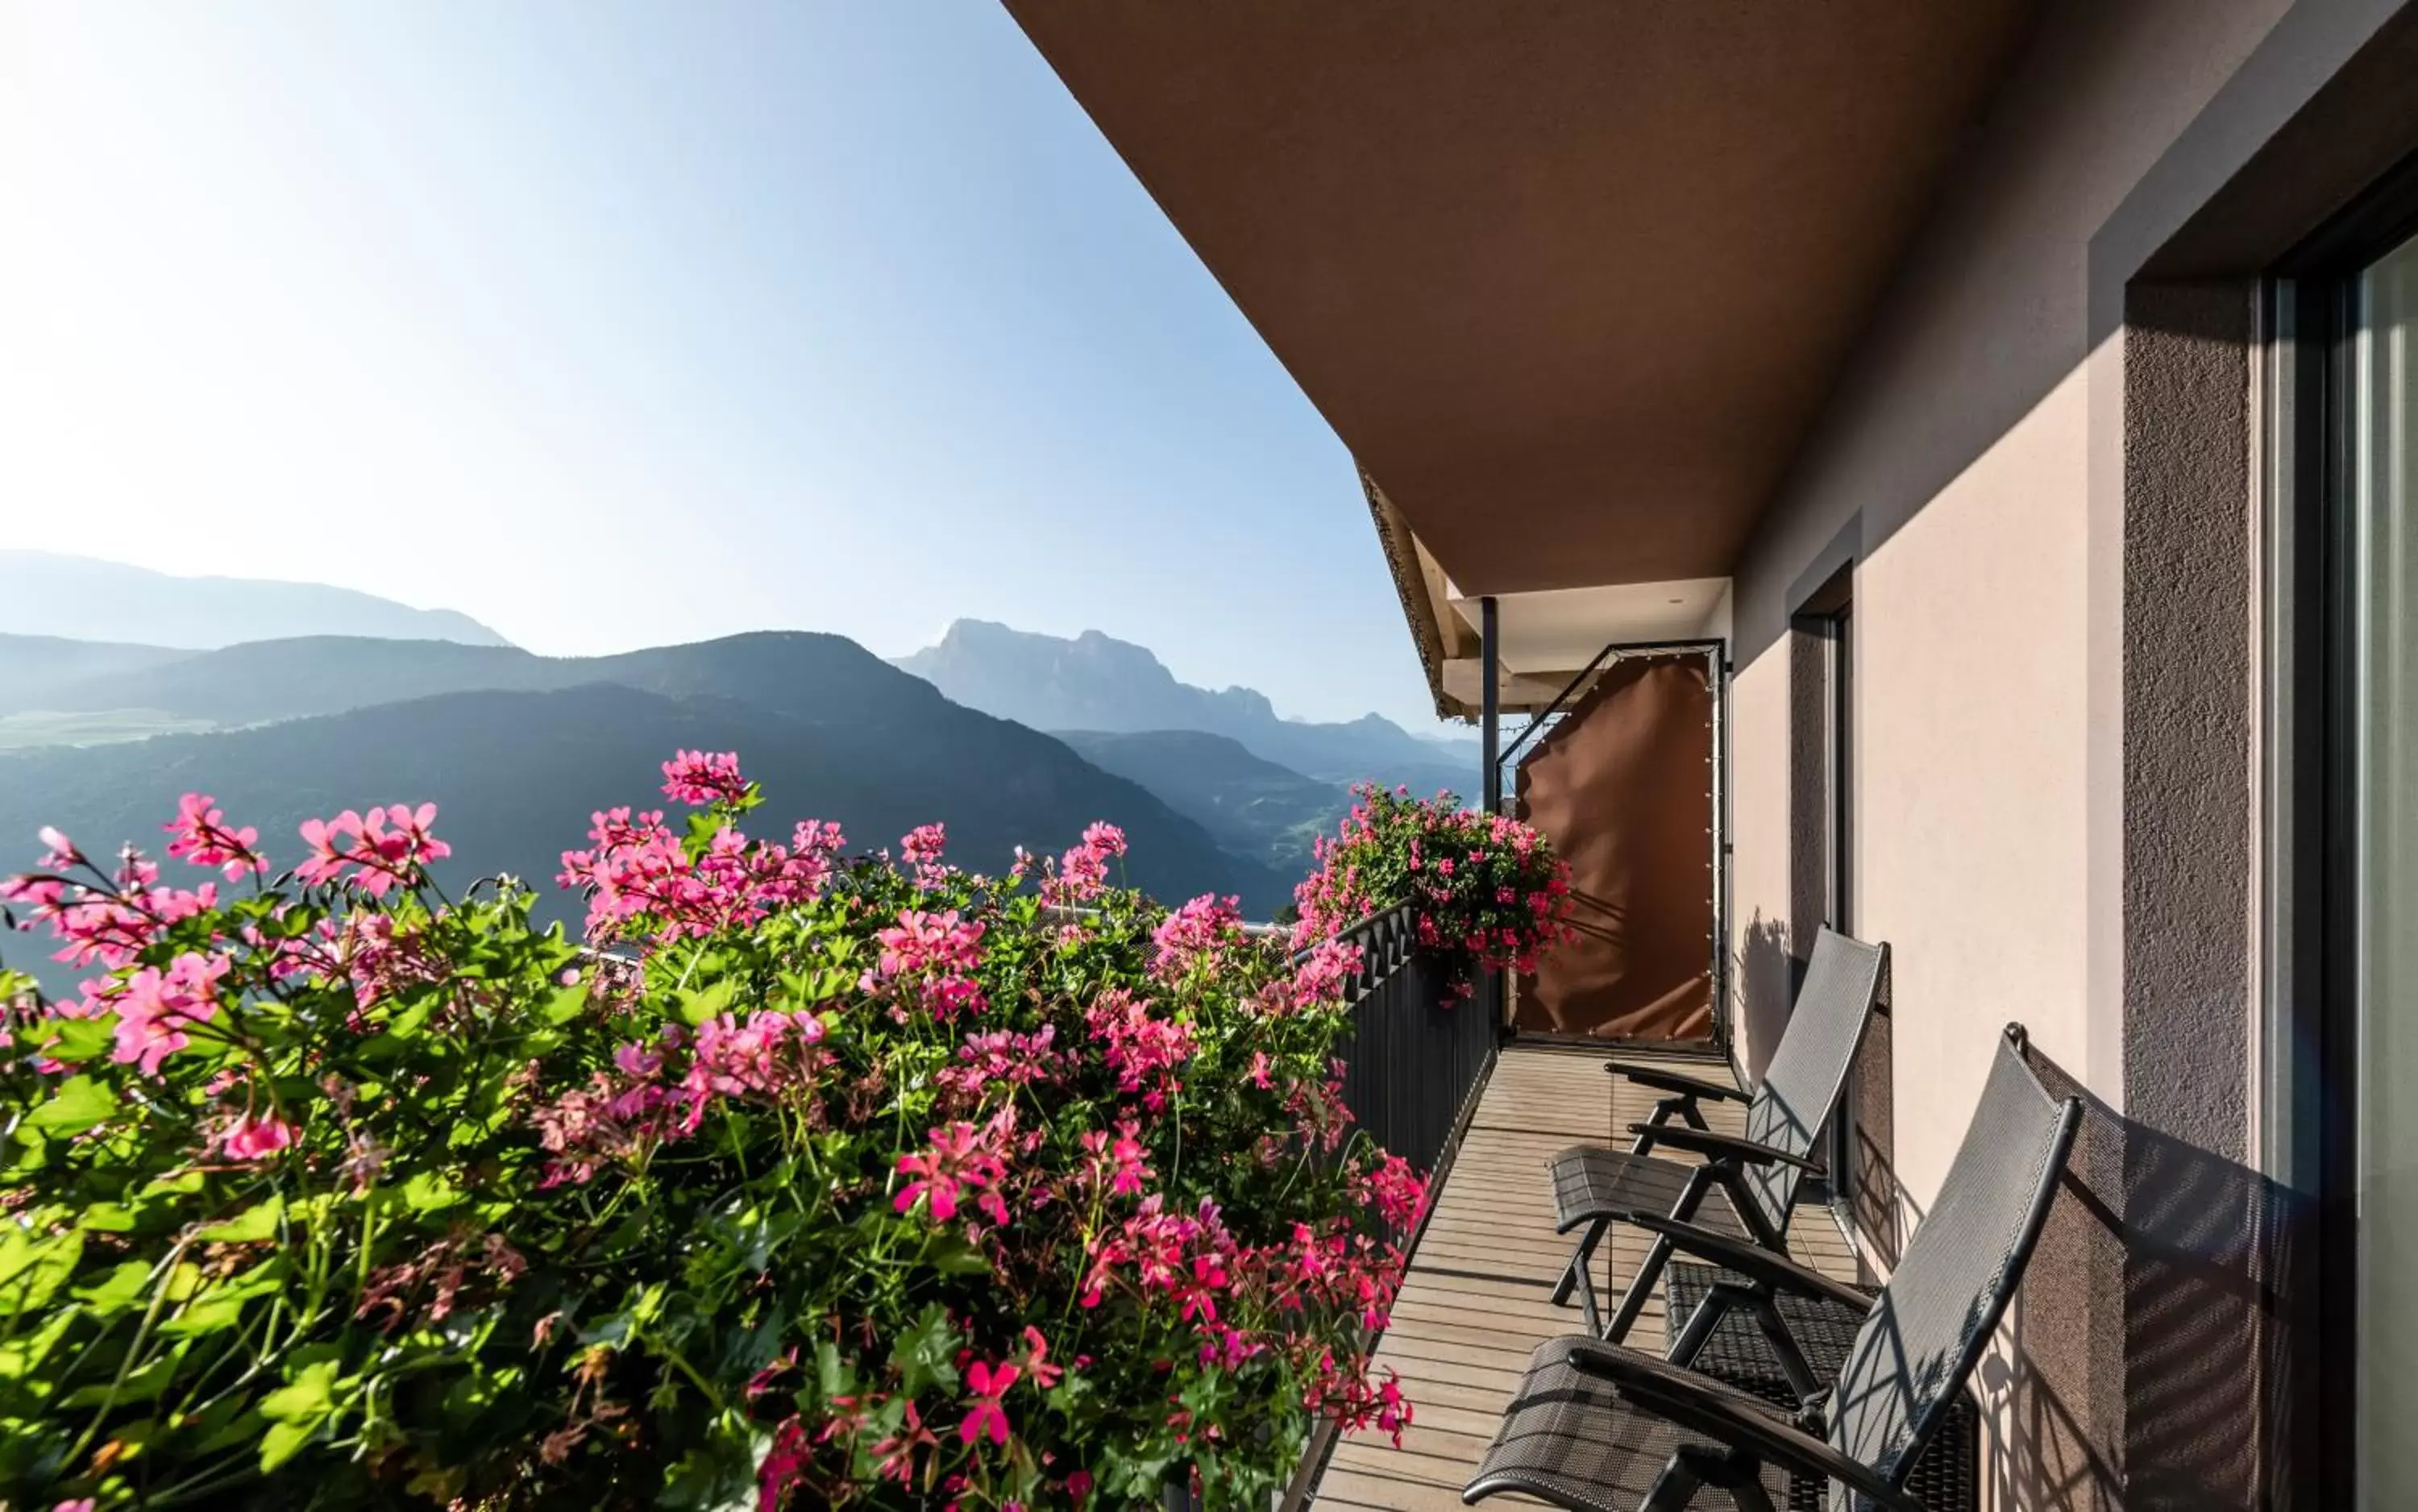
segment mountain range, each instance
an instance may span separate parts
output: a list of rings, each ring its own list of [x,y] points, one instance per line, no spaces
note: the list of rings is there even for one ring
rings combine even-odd
[[[1467,788],[1478,771],[1478,743],[1421,738],[1373,713],[1348,722],[1322,723],[1280,718],[1263,694],[1237,686],[1215,691],[1182,682],[1147,649],[1092,630],[1071,639],[1026,632],[983,620],[958,619],[935,645],[896,660],[895,664],[929,681],[955,702],[1044,730],[1123,733],[1187,729],[1226,736],[1261,759],[1335,785],[1371,780],[1430,793],[1439,787]]]
[[[858,848],[889,846],[916,823],[944,822],[958,864],[1003,870],[1016,846],[1054,852],[1094,818],[1120,824],[1133,842],[1127,879],[1164,898],[1235,893],[1257,918],[1279,910],[1361,780],[1460,788],[1477,767],[1475,744],[1420,738],[1378,716],[1327,724],[1282,719],[1258,692],[1182,684],[1148,649],[1093,632],[1069,640],[963,619],[934,647],[892,664],[840,636],[783,631],[597,657],[543,657],[507,644],[472,619],[319,586],[172,577],[81,558],[0,551],[0,598],[23,622],[61,602],[108,603],[107,640],[0,633],[0,872],[30,861],[33,831],[55,823],[100,854],[125,840],[153,847],[178,793],[205,790],[291,860],[301,820],[374,803],[432,800],[456,856],[439,878],[451,887],[503,870],[539,885],[546,917],[572,919],[578,903],[550,887],[562,850],[581,845],[590,812],[618,804],[655,805],[662,760],[677,748],[733,750],[766,790],[774,829],[803,817],[837,820]],[[0,939],[10,964],[40,967],[47,986],[67,985],[39,955]]]
[[[912,825],[937,819],[949,827],[952,858],[972,869],[1004,870],[1015,846],[1062,849],[1094,818],[1119,823],[1132,842],[1128,879],[1160,896],[1234,893],[1261,918],[1288,899],[1293,877],[1220,847],[1203,828],[1137,784],[1098,769],[1050,736],[958,706],[841,636],[767,632],[604,658],[546,658],[512,649],[320,637],[242,646],[49,685],[43,699],[54,710],[145,709],[235,727],[81,747],[45,746],[0,756],[0,869],[28,862],[34,829],[54,823],[100,852],[125,839],[153,844],[179,792],[205,790],[291,860],[302,819],[376,802],[437,802],[440,833],[457,848],[447,885],[509,870],[549,893],[561,850],[580,844],[590,812],[615,804],[655,805],[660,762],[678,748],[732,749],[765,788],[776,831],[800,818],[837,819],[858,849],[890,846]],[[13,663],[41,649],[22,637],[0,637],[0,661]],[[548,916],[571,916],[574,900],[550,895]]]
[[[493,630],[454,610],[421,610],[370,594],[323,585],[212,576],[178,576],[90,557],[21,550],[0,550],[0,633],[54,633],[72,616],[91,616],[89,628],[107,640],[158,648],[211,649],[245,642],[314,634],[336,634],[451,641],[491,647],[510,644]]]

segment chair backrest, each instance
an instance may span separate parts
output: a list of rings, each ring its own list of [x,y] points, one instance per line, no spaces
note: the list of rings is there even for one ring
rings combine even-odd
[[[1888,957],[1888,946],[1859,941],[1825,926],[1819,931],[1806,974],[1780,1044],[1749,1108],[1745,1133],[1749,1138],[1807,1157],[1834,1109],[1879,991]],[[1775,1164],[1750,1168],[1744,1175],[1750,1194],[1776,1232],[1783,1232],[1802,1171],[1795,1167]]]
[[[1967,1381],[2013,1295],[2046,1216],[2081,1116],[2080,1101],[2052,1099],[2024,1059],[2021,1025],[2011,1025],[2003,1037],[1980,1103],[1934,1206],[1922,1220],[1852,1344],[1829,1406],[1831,1446],[1899,1485]]]

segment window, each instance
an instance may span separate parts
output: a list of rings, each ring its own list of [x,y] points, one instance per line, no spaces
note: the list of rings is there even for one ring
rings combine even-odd
[[[2408,1369],[2418,1347],[2418,237],[2363,269],[2351,293],[2346,438],[2351,706],[2347,711],[2350,954],[2349,1009],[2358,1071],[2355,1170],[2360,1505],[2376,1507],[2418,1505],[2418,1466],[2401,1434],[2418,1416],[2418,1387]]]
[[[2319,1219],[2319,1339],[2331,1399],[2319,1409],[2334,1504],[2366,1508],[2418,1506],[2418,1468],[2402,1435],[2418,1415],[2418,1384],[2407,1371],[2418,1336],[2418,176],[2405,174],[2318,240],[2271,300],[2276,421],[2272,429],[2267,704],[2266,1028],[2260,1041],[2259,1155],[2271,1177],[2315,1199]]]
[[[1795,912],[1844,933],[1856,932],[1855,896],[1857,734],[1855,723],[1853,563],[1842,567],[1799,606],[1794,621],[1801,653],[1793,660],[1804,680],[1794,695],[1798,780],[1793,796],[1798,808]],[[1889,1024],[1876,1014],[1851,1071],[1825,1145],[1833,1203],[1884,1264],[1893,1263],[1896,1250]],[[1811,949],[1811,927],[1800,930],[1800,952]]]

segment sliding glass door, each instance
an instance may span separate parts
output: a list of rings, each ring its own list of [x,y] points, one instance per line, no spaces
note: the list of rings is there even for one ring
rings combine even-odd
[[[2347,832],[2353,936],[2349,981],[2358,1080],[2355,1163],[2359,1504],[2372,1509],[2418,1507],[2418,1462],[2410,1433],[2418,1422],[2418,238],[2364,268],[2352,288],[2342,409],[2349,604]]]

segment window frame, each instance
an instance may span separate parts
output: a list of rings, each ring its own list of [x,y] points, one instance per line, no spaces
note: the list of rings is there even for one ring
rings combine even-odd
[[[2261,288],[2260,565],[2258,1022],[2253,1027],[2254,1158],[2263,1174],[2298,1197],[2314,1217],[2317,1272],[2312,1317],[2320,1397],[2313,1428],[2326,1504],[2357,1505],[2358,1154],[2361,1131],[2356,773],[2359,653],[2353,387],[2359,279],[2368,267],[2418,235],[2418,157],[2413,155],[2275,266]]]

